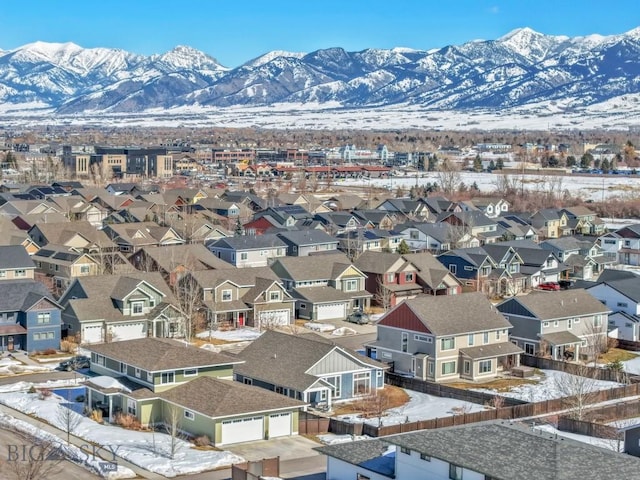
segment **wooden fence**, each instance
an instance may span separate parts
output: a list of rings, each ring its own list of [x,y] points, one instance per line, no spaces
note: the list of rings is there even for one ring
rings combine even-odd
[[[582,365],[570,362],[553,360],[553,359],[521,354],[521,364],[527,366],[542,369],[556,370],[580,376],[587,376],[591,378],[604,381],[621,382],[624,376],[621,372],[609,369]]]
[[[308,412],[300,412],[298,428],[299,434],[317,435],[329,432],[329,428],[330,418],[315,415]]]
[[[619,348],[632,351],[640,351],[640,342],[619,339],[617,340],[618,346]]]
[[[463,413],[446,417],[391,425],[373,425],[357,422],[345,421],[331,418],[329,425],[329,431],[336,434],[367,435],[374,437],[390,435],[424,429],[430,429],[454,426],[493,420],[509,420],[553,414],[572,409],[578,403],[576,397],[561,398],[532,403],[528,403],[513,399],[513,404],[494,409],[489,406],[487,410],[471,413]],[[413,378],[407,378],[392,374],[387,374],[388,383],[393,384],[425,393],[437,392],[448,393],[447,398],[454,398],[466,400],[464,390],[449,387],[439,390],[432,390],[432,382],[426,382]],[[592,392],[580,399],[585,404],[594,404],[640,395],[640,384],[636,383],[616,388]],[[456,389],[459,393],[450,391]],[[489,395],[492,400],[495,395]],[[470,396],[467,398],[480,398]]]
[[[579,420],[563,416],[558,417],[558,430],[605,439],[617,439],[619,436],[619,432],[616,427],[584,420]]]

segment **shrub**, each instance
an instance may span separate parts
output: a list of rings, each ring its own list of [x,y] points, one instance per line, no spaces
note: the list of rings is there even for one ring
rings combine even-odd
[[[103,423],[103,411],[99,409],[95,409],[90,411],[90,418],[94,421],[101,424]]]
[[[210,446],[211,442],[209,437],[206,435],[202,435],[195,437],[193,440],[194,445],[198,447],[203,447]]]
[[[48,348],[50,349],[45,349],[42,353],[42,355],[53,355],[57,354],[57,350],[52,348]]]
[[[32,394],[37,393],[37,392],[36,388],[32,385],[31,385],[27,393]]]
[[[50,389],[44,388],[40,388],[42,389],[38,390],[39,398],[42,400],[44,400],[52,396],[52,392]]]
[[[135,430],[141,430],[142,427],[141,424],[134,415],[129,414],[117,413],[115,416],[115,423],[120,426],[126,429]]]
[[[61,341],[60,348],[62,352],[70,353],[74,353],[77,349],[78,345],[73,337],[68,337]]]

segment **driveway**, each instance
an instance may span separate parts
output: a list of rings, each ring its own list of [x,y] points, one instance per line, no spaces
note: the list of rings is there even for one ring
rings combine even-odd
[[[241,456],[250,461],[279,456],[282,461],[304,458],[314,456],[320,456],[319,452],[313,450],[313,448],[321,446],[321,444],[302,436],[285,437],[233,445],[225,446],[224,449]]]

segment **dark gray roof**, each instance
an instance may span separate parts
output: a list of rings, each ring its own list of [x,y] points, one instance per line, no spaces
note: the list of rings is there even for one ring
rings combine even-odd
[[[239,359],[222,353],[216,353],[169,339],[148,337],[139,339],[118,341],[109,343],[87,345],[87,350],[103,355],[109,358],[123,362],[129,365],[153,372],[197,367],[231,365],[243,362]]]
[[[22,245],[7,245],[5,246],[0,246],[0,269],[34,269],[35,265],[31,258]]]
[[[537,292],[532,292],[526,295],[511,298],[498,305],[496,308],[506,314],[510,313],[515,314],[520,313],[513,309],[514,303],[518,303],[532,314],[536,318],[540,320],[548,320],[595,314],[601,314],[609,312],[609,309],[583,289],[571,289],[563,291]]]
[[[635,302],[640,302],[640,278],[636,277],[637,278],[630,278],[612,281],[598,282],[598,286],[603,283],[613,289],[619,292]]]
[[[292,231],[282,232],[275,234],[279,237],[286,243],[292,245],[303,246],[319,244],[334,243],[337,245],[338,240],[322,230],[310,229],[312,230]]]
[[[542,338],[546,341],[555,346],[569,345],[580,344],[583,340],[572,333],[567,331],[561,331],[559,332],[553,332],[542,335]]]
[[[267,331],[243,350],[238,356],[246,362],[234,368],[234,372],[247,377],[294,389],[298,391],[304,391],[318,380],[316,376],[306,373],[310,368],[334,349],[339,349],[347,352],[363,364],[383,368],[382,364],[333,344],[330,340],[315,334],[291,335],[274,331]]]
[[[504,480],[599,480],[611,478],[618,480],[638,480],[640,470],[640,459],[559,436],[534,430],[527,426],[505,422],[485,422],[470,425],[428,430],[386,437],[384,441],[484,474],[488,477]]]
[[[631,279],[640,280],[640,276],[631,271],[624,270],[620,270],[609,268],[603,270],[600,274],[598,278],[598,283],[607,282],[620,280],[627,279]]]
[[[249,250],[269,248],[280,247],[285,247],[288,245],[275,234],[265,234],[261,235],[251,236],[245,235],[234,237],[228,237],[220,239],[210,245],[209,248],[220,248],[236,250]]]
[[[453,335],[499,329],[509,329],[513,327],[482,293],[477,292],[454,295],[435,296],[425,295],[406,300],[398,308],[405,304],[413,311],[427,328],[435,335],[440,336]],[[379,325],[386,325],[385,316],[379,321]]]
[[[0,282],[0,312],[10,312],[25,311],[43,298],[45,298],[56,306],[59,304],[53,298],[47,288],[42,283],[32,280],[16,280],[14,281],[4,281]]]
[[[225,380],[202,376],[157,395],[162,398],[186,408],[214,418],[233,416],[261,412],[291,409],[304,406],[304,402],[258,387],[254,387],[230,380]]]
[[[502,343],[482,345],[473,347],[463,348],[460,349],[460,353],[472,359],[477,360],[488,358],[493,358],[506,355],[517,354],[523,353],[523,350],[512,343],[507,341]]]
[[[389,453],[389,445],[381,440],[375,439],[362,441],[350,442],[336,445],[322,446],[314,449],[324,454],[351,464],[356,465],[369,470],[389,477],[393,477],[395,470],[395,451]]]

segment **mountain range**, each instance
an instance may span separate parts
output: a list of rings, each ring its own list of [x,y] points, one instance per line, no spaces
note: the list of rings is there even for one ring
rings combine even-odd
[[[264,106],[282,103],[324,105],[340,108],[373,108],[394,105],[414,105],[435,110],[471,111],[478,109],[501,110],[545,101],[559,103],[567,110],[593,105],[628,94],[640,93],[640,27],[620,35],[573,37],[543,35],[528,28],[517,29],[498,39],[477,41],[425,51],[407,48],[377,49],[349,52],[341,48],[329,48],[307,53],[272,51],[232,69],[223,66],[213,57],[187,46],[179,46],[161,55],[142,56],[119,49],[97,48],[86,49],[72,43],[63,44],[36,42],[11,50],[0,50],[0,103],[27,109],[42,109],[61,114],[77,114],[90,112],[131,113],[186,107]]]

